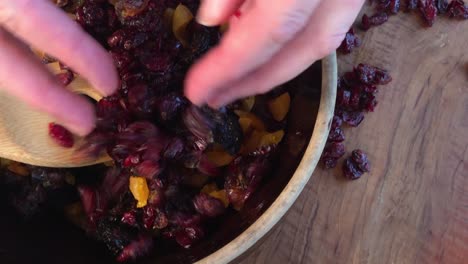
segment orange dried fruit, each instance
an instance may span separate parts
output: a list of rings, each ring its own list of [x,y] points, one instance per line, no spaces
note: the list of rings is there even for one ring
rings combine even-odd
[[[16,174],[16,175],[23,176],[29,176],[30,174],[30,172],[28,168],[23,164],[16,162],[12,161],[7,167],[8,170]]]
[[[173,15],[172,24],[172,30],[177,39],[185,46],[189,45],[188,44],[188,33],[186,30],[188,24],[192,21],[194,17],[191,11],[185,5],[181,4],[179,4],[176,8]]]
[[[251,97],[247,97],[241,100],[241,110],[248,112],[250,112],[255,104],[255,96],[249,96]]]
[[[205,154],[208,160],[213,164],[218,167],[222,167],[227,165],[233,161],[234,157],[225,151],[209,151],[205,153]]]
[[[251,121],[251,125],[253,129],[263,131],[266,129],[265,125],[262,120],[255,115],[249,112],[247,112],[240,110],[235,110],[236,115],[238,115],[240,119],[241,118],[250,119]]]
[[[209,194],[211,193],[219,190],[216,184],[215,183],[211,183],[206,185],[201,189],[201,193]]]
[[[269,109],[273,117],[276,121],[283,121],[289,111],[291,99],[289,93],[286,92],[279,96],[271,100],[268,104]]]
[[[146,179],[146,178],[143,177],[134,176],[130,177],[129,185],[129,188],[134,197],[137,202],[137,208],[141,208],[147,205],[147,203],[149,195],[149,190]]]
[[[184,183],[193,187],[201,188],[207,182],[209,178],[209,176],[204,174],[199,173],[199,174],[190,175],[185,177],[184,179]]]
[[[209,195],[221,201],[226,208],[229,206],[229,200],[226,192],[223,188],[222,190],[210,192]]]
[[[275,145],[279,144],[284,136],[284,131],[282,130],[280,130],[272,133],[268,133],[262,136],[261,140],[260,141],[259,147],[262,147],[271,145]]]

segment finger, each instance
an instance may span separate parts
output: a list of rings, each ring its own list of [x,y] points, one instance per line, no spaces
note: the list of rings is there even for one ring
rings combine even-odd
[[[39,49],[59,59],[90,82],[94,87],[104,95],[110,95],[117,89],[118,81],[117,74],[110,56],[100,45],[81,29],[79,25],[70,19],[66,14],[56,7],[48,0],[16,0],[14,1],[0,1],[0,22],[6,29],[14,34],[21,39]]]
[[[21,99],[30,105],[49,114],[55,118],[62,124],[76,134],[83,136],[87,134],[93,130],[95,121],[94,107],[83,98],[70,92],[59,85],[57,81],[30,52],[8,33],[0,29],[0,88]]]
[[[219,107],[227,104],[237,99],[252,95],[266,92],[279,85],[292,79],[305,70],[315,61],[324,57],[334,50],[339,46],[359,12],[365,0],[347,0],[347,4],[343,4],[343,0],[329,0],[321,3],[314,13],[309,22],[307,29],[299,35],[299,37],[285,46],[282,51],[275,56],[272,60],[245,78],[231,85],[227,86],[223,89],[219,89],[216,95],[209,103],[211,107]]]
[[[199,9],[197,17],[198,22],[206,26],[214,26],[219,25],[227,21],[240,7],[246,0],[203,0]]]
[[[319,1],[315,0],[286,0],[276,1],[273,6],[270,1],[255,1],[248,10],[243,11],[242,15],[236,25],[228,30],[220,45],[211,51],[189,71],[186,80],[186,94],[189,99],[196,104],[202,104],[210,99],[216,90],[236,81],[265,63],[301,30],[302,30]]]

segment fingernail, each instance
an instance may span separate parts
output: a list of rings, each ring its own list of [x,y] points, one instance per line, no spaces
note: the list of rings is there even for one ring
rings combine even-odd
[[[220,13],[222,10],[222,1],[220,0],[203,0],[200,8],[197,15],[197,21],[201,24],[207,26],[214,26],[218,24],[217,18]]]

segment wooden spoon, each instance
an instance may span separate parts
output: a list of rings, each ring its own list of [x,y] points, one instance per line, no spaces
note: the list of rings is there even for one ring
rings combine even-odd
[[[109,156],[102,156],[96,159],[85,155],[76,150],[82,144],[83,138],[75,137],[75,143],[73,148],[65,148],[58,145],[48,134],[48,125],[55,120],[48,115],[36,110],[14,97],[0,90],[0,157],[20,162],[38,166],[55,167],[78,167],[102,163],[110,160]],[[78,76],[75,79],[67,88],[74,93],[86,95],[97,101],[103,97],[95,90],[83,79]],[[52,63],[47,65],[49,69],[53,74],[62,72],[58,63]]]

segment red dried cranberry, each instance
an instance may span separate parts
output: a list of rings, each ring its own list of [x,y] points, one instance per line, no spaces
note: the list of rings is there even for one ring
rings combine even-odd
[[[130,226],[136,227],[137,225],[138,227],[136,213],[135,211],[129,211],[131,212],[127,212],[122,215],[121,222]]]
[[[407,11],[415,10],[417,8],[418,4],[418,0],[407,0]]]
[[[364,94],[360,99],[360,108],[365,111],[369,112],[373,112],[374,111],[377,104],[377,102],[376,97],[372,94]]]
[[[347,108],[349,105],[350,101],[351,93],[349,90],[339,89],[337,92],[337,100],[336,102],[337,106]]]
[[[355,163],[350,160],[352,159],[346,159],[343,165],[343,171],[344,175],[347,179],[354,180],[358,179],[362,176],[363,172],[357,167]]]
[[[364,172],[368,172],[370,171],[370,167],[367,155],[361,150],[357,149],[352,151],[351,160],[357,165],[360,170]]]
[[[420,0],[419,3],[419,10],[426,23],[426,25],[430,27],[434,24],[437,14],[437,9],[435,5],[435,0]]]
[[[61,85],[66,86],[70,84],[73,80],[74,79],[74,75],[72,71],[68,70],[63,73],[57,74],[56,76],[58,80]]]
[[[194,197],[193,202],[194,206],[198,213],[205,216],[211,217],[215,217],[220,215],[224,213],[225,209],[223,203],[219,200],[204,193],[200,193]]]
[[[58,144],[63,147],[68,148],[72,148],[74,144],[74,139],[72,134],[66,129],[62,126],[54,123],[49,123],[49,134],[52,139]]]
[[[154,222],[153,229],[163,229],[167,227],[169,223],[167,216],[165,213],[158,209],[156,211],[156,216]]]
[[[362,20],[362,24],[361,22],[362,29],[367,30],[371,28],[372,27],[381,25],[388,21],[388,17],[387,13],[383,12],[380,12],[370,17],[366,14],[363,15]]]
[[[328,141],[331,142],[342,142],[345,140],[345,136],[343,131],[340,127],[336,127],[338,128],[331,129],[328,137]]]
[[[269,164],[266,159],[267,156],[257,156],[253,160],[247,157],[240,157],[234,160],[228,167],[228,173],[226,177],[224,186],[229,200],[234,207],[238,209],[242,208],[245,202],[256,189],[260,181],[264,176],[267,171],[268,173]]]
[[[351,157],[347,159],[346,160],[343,167],[343,171],[345,175],[346,178],[353,180],[357,179],[361,177],[363,173],[368,172],[370,171],[370,167],[368,159],[366,154],[361,150],[357,149],[358,150],[353,150]]]
[[[161,165],[157,162],[150,160],[145,160],[135,167],[135,172],[136,174],[151,180],[152,179],[159,174],[162,170],[162,169]]]
[[[131,242],[126,246],[124,247],[120,253],[117,258],[117,261],[121,262],[125,262],[135,260],[139,257],[143,256],[149,253],[149,252],[153,247],[153,241],[151,237],[152,236],[141,234],[137,239]]]
[[[400,8],[400,0],[391,0],[389,5],[387,9],[390,13],[395,14],[397,14],[399,12]]]
[[[439,14],[443,14],[447,12],[448,6],[449,5],[448,0],[436,0],[436,4],[437,8]]]
[[[447,10],[449,17],[463,20],[464,19],[468,19],[468,6],[464,4],[464,1],[462,0],[452,0],[449,5],[448,4]]]
[[[358,76],[359,80],[362,84],[371,85],[384,85],[389,83],[392,79],[388,72],[385,70],[372,66],[365,64],[360,64],[354,69],[354,73]]]
[[[143,208],[143,226],[147,229],[151,230],[153,227],[156,216],[157,213],[155,208],[148,206],[147,206]]]
[[[334,158],[323,158],[321,159],[324,165],[325,169],[329,169],[334,168],[337,166],[338,159]]]
[[[338,159],[342,157],[345,153],[345,147],[343,143],[339,142],[331,142],[326,145],[322,155],[323,158],[334,158]]]
[[[344,122],[350,126],[355,127],[359,126],[362,121],[364,120],[364,116],[363,112],[356,111],[354,112],[350,112],[344,111],[342,114],[342,118]]]
[[[354,30],[355,29],[351,28],[350,29],[346,34],[345,38],[338,49],[340,51],[343,53],[348,54],[352,52],[352,50],[353,50],[361,45],[361,40],[355,35]]]

